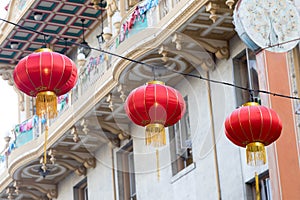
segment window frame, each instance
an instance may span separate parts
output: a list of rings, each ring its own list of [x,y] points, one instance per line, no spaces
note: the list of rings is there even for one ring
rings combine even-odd
[[[269,175],[269,171],[268,170],[258,175],[259,179],[259,186],[260,196],[260,200],[272,200],[272,195],[270,179]],[[248,194],[247,197],[248,200],[256,200],[255,177],[246,183],[247,191]]]
[[[74,200],[88,200],[88,192],[87,177],[86,177],[78,183],[73,187]]]
[[[133,144],[132,140],[125,145],[117,151],[116,152],[116,171],[115,169],[116,177],[116,187],[118,188],[117,197],[118,195],[118,200],[128,200],[126,199],[135,200],[137,199],[136,188],[136,182],[134,164],[134,159]]]
[[[255,90],[259,90],[260,87],[259,84],[258,70],[257,66],[258,66],[255,52],[254,52],[247,48],[245,48],[238,54],[232,59],[233,65],[234,84],[238,86]],[[259,92],[250,92],[242,89],[236,88],[235,87],[236,104],[237,106],[241,106],[245,103],[250,101],[252,95],[252,101],[256,102],[261,103],[260,96]]]
[[[168,128],[169,133],[170,151],[171,164],[172,172],[172,176],[175,176],[180,172],[185,169],[193,163],[192,145],[191,138],[191,129],[189,115],[188,96],[185,96],[184,98],[186,105],[186,111],[182,119],[172,126]],[[185,134],[183,135],[182,127],[185,127]]]

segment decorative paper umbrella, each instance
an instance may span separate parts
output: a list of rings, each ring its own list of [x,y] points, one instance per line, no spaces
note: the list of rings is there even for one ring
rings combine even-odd
[[[162,146],[166,144],[165,127],[170,126],[176,123],[181,119],[184,114],[186,108],[184,99],[183,99],[181,94],[175,89],[171,87],[167,86],[161,81],[152,81],[144,85],[137,88],[131,92],[126,100],[125,105],[125,110],[128,116],[135,124],[146,127],[146,144],[149,145],[150,144],[156,147]]]
[[[66,56],[58,53],[54,52],[47,48],[43,48],[35,52],[20,60],[15,69],[13,74],[14,81],[17,88],[29,96],[36,97],[36,112],[39,117],[45,117],[46,119],[53,118],[57,115],[57,97],[66,93],[72,89],[76,83],[77,79],[77,70],[76,66],[72,60]],[[46,125],[45,137],[44,154],[44,171],[46,171],[46,150],[48,129],[48,125]]]
[[[282,124],[280,119],[277,113],[273,110],[254,102],[250,102],[245,104],[241,107],[237,109],[226,119],[225,124],[225,132],[228,139],[235,144],[241,147],[246,147],[246,151],[247,163],[250,165],[260,165],[266,163],[266,159],[265,146],[269,145],[278,139],[281,133],[282,128]]]

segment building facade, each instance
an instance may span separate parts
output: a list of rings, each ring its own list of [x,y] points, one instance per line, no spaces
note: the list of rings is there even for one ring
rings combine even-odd
[[[6,21],[0,25],[0,74],[14,87],[12,76],[13,69],[20,59],[45,45],[60,53],[67,55],[77,63],[79,76],[76,86],[67,94],[58,98],[58,117],[50,121],[49,134],[47,138],[47,171],[42,171],[40,162],[45,146],[45,121],[35,116],[34,99],[16,90],[19,96],[20,122],[6,139],[7,145],[2,152],[0,176],[0,199],[13,199],[104,200],[202,199],[249,200],[256,199],[254,173],[259,173],[260,195],[262,200],[279,199],[295,200],[300,199],[299,140],[299,115],[298,100],[261,93],[252,94],[256,99],[260,99],[263,105],[273,108],[279,115],[283,123],[283,131],[279,140],[267,147],[268,163],[257,168],[246,165],[245,150],[234,145],[224,135],[224,121],[233,110],[250,100],[250,92],[223,83],[230,83],[247,88],[259,89],[289,96],[298,97],[299,80],[299,45],[291,51],[284,53],[272,53],[265,50],[253,52],[241,41],[235,31],[232,15],[236,1],[184,0],[150,0],[140,1],[128,0],[92,1],[72,0],[61,1],[53,0],[11,0]],[[178,123],[166,129],[167,143],[164,147],[156,148],[145,145],[145,128],[133,124],[124,112],[124,103],[130,91],[154,79],[162,81],[178,90],[183,96],[187,106],[186,113]],[[91,48],[91,53],[80,50],[80,43],[85,39]]]

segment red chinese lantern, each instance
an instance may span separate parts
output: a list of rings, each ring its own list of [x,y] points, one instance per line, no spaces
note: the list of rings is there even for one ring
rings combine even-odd
[[[71,59],[64,55],[54,52],[47,48],[43,48],[35,52],[20,60],[15,69],[13,73],[14,82],[17,88],[29,96],[36,97],[36,114],[40,117],[46,113],[48,118],[54,118],[57,114],[57,97],[66,93],[72,89],[76,83],[77,79],[77,69],[75,63]]]
[[[162,146],[166,144],[165,127],[170,126],[176,123],[181,119],[184,114],[186,108],[184,99],[183,99],[181,94],[175,89],[171,87],[167,86],[161,81],[152,81],[144,85],[137,88],[131,92],[126,100],[125,105],[125,110],[128,116],[135,124],[146,127],[146,145],[152,145],[156,147]]]
[[[20,60],[13,73],[14,82],[17,88],[29,96],[36,97],[36,114],[40,117],[44,116],[46,119],[53,118],[57,115],[57,97],[66,93],[72,89],[76,83],[77,79],[77,70],[76,66],[72,60],[66,56],[52,51],[46,47],[35,52]],[[47,149],[48,125],[49,121],[47,120],[45,131],[44,156],[42,166],[43,174],[47,174],[47,168],[46,164],[47,160],[47,155],[46,151]]]
[[[226,119],[225,124],[225,132],[228,139],[235,144],[241,147],[246,147],[246,153],[247,163],[250,165],[260,165],[266,163],[266,159],[265,146],[269,145],[278,139],[281,133],[282,128],[282,124],[280,119],[277,113],[273,110],[254,102],[250,102],[245,104],[241,107],[237,109]]]

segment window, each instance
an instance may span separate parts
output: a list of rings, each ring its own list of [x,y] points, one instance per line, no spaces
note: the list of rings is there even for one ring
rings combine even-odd
[[[117,170],[118,186],[118,190],[119,200],[135,200],[137,199],[136,194],[135,173],[134,164],[134,158],[132,141],[131,141],[126,145],[125,145],[121,150],[117,152]]]
[[[268,171],[259,175],[259,186],[260,196],[260,200],[272,200],[271,191],[271,187],[269,175]],[[248,198],[246,199],[251,200],[257,200],[256,197],[255,182],[255,178],[253,179],[247,183],[247,188]]]
[[[169,128],[169,134],[170,148],[172,167],[172,174],[174,175],[191,164],[193,163],[192,150],[191,134],[189,118],[188,105],[188,98],[187,95],[184,99],[186,103],[186,111],[182,119],[177,123]]]
[[[234,76],[235,84],[239,86],[251,89],[257,90],[259,89],[259,85],[257,69],[256,64],[256,58],[255,53],[247,49],[246,49],[238,55],[233,59],[234,69]],[[250,101],[250,92],[246,90],[242,90],[238,88],[235,89],[237,104],[237,106],[241,106],[245,103]],[[254,94],[253,92],[253,99],[254,101],[258,101],[260,103],[259,97],[259,93],[255,92]]]
[[[74,187],[73,192],[74,190],[74,200],[88,200],[88,191],[87,182],[87,178],[84,179],[75,186]]]

